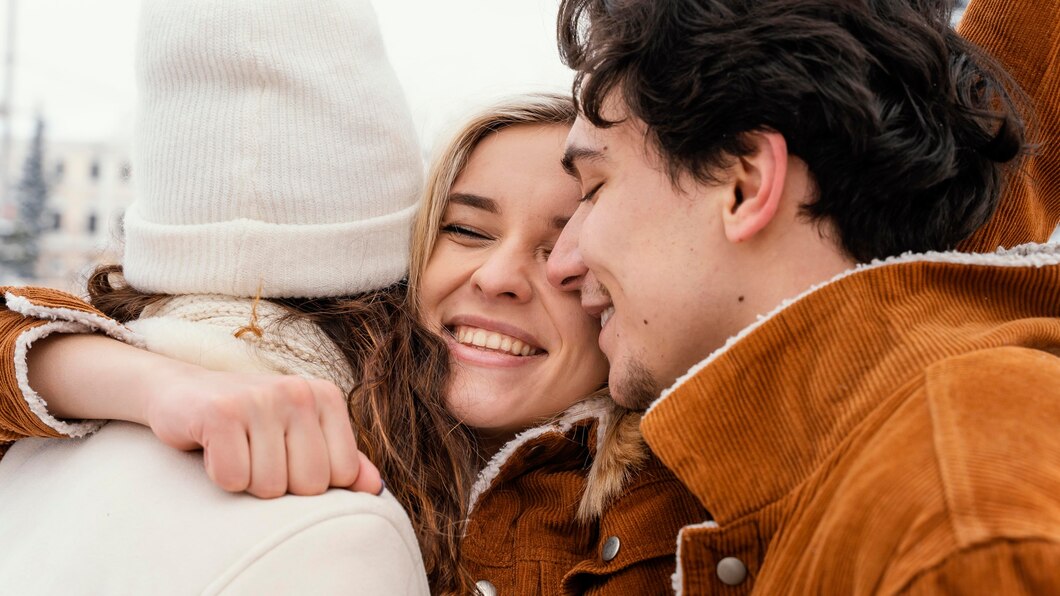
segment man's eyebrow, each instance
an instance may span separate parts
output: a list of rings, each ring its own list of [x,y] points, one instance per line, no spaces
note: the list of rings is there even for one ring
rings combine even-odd
[[[557,230],[562,231],[570,220],[570,217],[562,216],[557,216],[552,219],[552,224],[553,228]]]
[[[450,203],[460,204],[486,211],[497,215],[500,211],[496,202],[492,199],[468,193],[451,193],[448,199]]]
[[[566,149],[561,161],[563,169],[570,175],[580,179],[580,174],[578,170],[577,162],[582,161],[601,161],[606,159],[602,151],[586,147],[582,147],[574,145],[570,145]]]

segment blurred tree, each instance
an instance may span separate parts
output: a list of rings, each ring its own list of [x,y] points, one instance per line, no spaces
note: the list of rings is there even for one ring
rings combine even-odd
[[[48,187],[44,172],[44,138],[45,124],[43,118],[38,116],[34,135],[23,164],[22,175],[16,194],[17,210],[17,218],[5,229],[0,231],[0,263],[12,274],[24,280],[34,279],[36,266],[40,251],[40,240],[42,229],[42,218],[48,194]]]

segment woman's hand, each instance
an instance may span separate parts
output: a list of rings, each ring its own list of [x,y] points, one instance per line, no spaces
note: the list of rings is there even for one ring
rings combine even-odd
[[[245,491],[262,498],[273,498],[284,494],[313,495],[322,493],[332,486],[377,494],[383,489],[378,469],[357,449],[344,395],[336,386],[326,381],[290,376],[217,372],[190,366],[187,371],[160,385],[144,406],[144,421],[163,442],[181,450],[203,449],[206,470],[210,478],[223,489],[233,492]]]
[[[208,476],[221,487],[232,492],[244,491],[267,499],[289,493],[301,495],[319,494],[334,486],[378,494],[383,487],[378,470],[357,448],[344,397],[337,387],[325,381],[266,374],[217,372],[142,350],[100,335],[53,335],[35,344],[28,354],[29,384],[44,398],[51,413],[60,418],[123,420],[149,426],[164,443],[181,450],[203,449]]]

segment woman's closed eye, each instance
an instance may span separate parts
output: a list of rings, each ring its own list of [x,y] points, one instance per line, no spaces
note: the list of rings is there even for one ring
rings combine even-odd
[[[441,228],[441,232],[460,240],[476,242],[483,242],[492,240],[492,238],[480,231],[470,227],[458,224],[446,224]]]

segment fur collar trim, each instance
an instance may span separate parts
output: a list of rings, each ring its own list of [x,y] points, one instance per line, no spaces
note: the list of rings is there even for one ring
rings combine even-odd
[[[469,511],[473,511],[479,500],[494,484],[503,467],[531,440],[550,434],[565,435],[575,426],[588,420],[596,424],[595,455],[587,476],[585,489],[579,504],[577,518],[581,521],[590,521],[599,518],[610,504],[624,489],[630,477],[647,460],[648,452],[639,429],[641,414],[619,407],[608,396],[592,398],[574,405],[550,422],[521,432],[501,448],[481,471],[472,489]]]
[[[33,343],[54,333],[82,333],[92,331],[101,331],[114,338],[137,347],[145,348],[143,339],[119,323],[94,312],[79,309],[50,306],[38,304],[26,297],[7,291],[4,297],[8,309],[25,316],[49,321],[43,325],[21,333],[16,340],[14,355],[15,373],[18,386],[30,410],[45,424],[59,433],[73,437],[81,437],[93,433],[102,426],[102,422],[94,420],[76,422],[57,419],[48,411],[47,402],[29,385],[27,360],[29,349]]]

